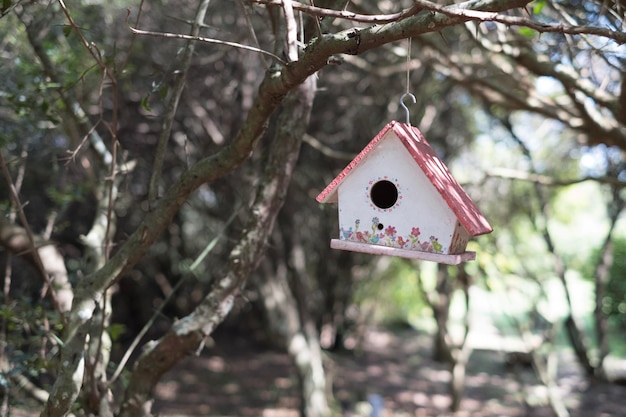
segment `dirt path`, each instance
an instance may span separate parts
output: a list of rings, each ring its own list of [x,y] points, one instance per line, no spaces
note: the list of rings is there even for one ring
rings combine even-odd
[[[298,417],[297,378],[287,355],[273,350],[260,350],[241,337],[225,339],[219,336],[214,347],[207,349],[201,357],[189,357],[167,376],[158,387],[154,411],[161,416]],[[430,337],[417,335],[414,331],[393,332],[372,330],[367,334],[360,350],[351,354],[332,355],[330,371],[333,375],[335,397],[346,415],[364,415],[368,396],[380,397],[384,402],[383,416],[445,416],[450,402],[448,387],[450,375],[445,366],[430,360]],[[458,417],[515,417],[519,416],[546,417],[554,415],[546,403],[546,390],[535,378],[532,369],[525,369],[517,373],[506,370],[502,353],[486,350],[475,350],[467,370],[466,391]],[[577,365],[567,354],[560,359],[558,390],[570,412],[571,417],[620,417],[626,415],[626,388],[602,384],[588,385],[581,376]]]

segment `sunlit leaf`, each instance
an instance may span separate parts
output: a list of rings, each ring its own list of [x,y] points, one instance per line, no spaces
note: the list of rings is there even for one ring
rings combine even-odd
[[[109,326],[108,331],[111,338],[114,341],[118,340],[121,335],[123,335],[126,331],[126,327],[124,324],[118,323],[114,323]]]
[[[546,4],[546,1],[544,0],[539,0],[541,1],[536,1],[533,6],[533,14],[535,14],[536,15],[541,13]]]
[[[535,37],[537,33],[535,30],[527,27],[523,27],[519,28],[519,33],[523,36],[529,39],[531,39]]]

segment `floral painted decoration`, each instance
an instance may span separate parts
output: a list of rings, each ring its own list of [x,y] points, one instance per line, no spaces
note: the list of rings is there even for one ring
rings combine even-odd
[[[345,240],[369,244],[374,244],[426,252],[439,253],[443,253],[443,247],[436,236],[431,236],[425,241],[420,240],[421,231],[419,227],[412,227],[409,236],[404,236],[398,235],[396,227],[389,225],[385,227],[380,222],[378,217],[373,217],[371,223],[369,230],[360,230],[361,223],[360,219],[356,219],[354,229],[351,227],[346,230],[342,227],[340,231],[340,236],[341,240]]]

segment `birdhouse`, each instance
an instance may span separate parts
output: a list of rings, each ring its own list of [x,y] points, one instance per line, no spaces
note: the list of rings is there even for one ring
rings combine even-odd
[[[316,198],[319,203],[337,203],[339,216],[339,239],[331,239],[331,248],[381,255],[388,255],[419,259],[449,264],[456,264],[475,259],[475,252],[467,252],[466,248],[469,238],[492,232],[492,228],[465,191],[455,179],[418,129],[408,124],[392,121],[381,130],[378,134]]]

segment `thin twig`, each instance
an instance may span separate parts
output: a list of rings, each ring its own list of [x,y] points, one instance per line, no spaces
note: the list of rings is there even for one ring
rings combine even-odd
[[[2,330],[0,334],[0,372],[11,374],[10,362],[7,356],[8,338],[7,329],[8,315],[3,315],[2,320]],[[3,301],[5,306],[11,306],[11,301],[10,291],[12,282],[12,259],[13,255],[11,251],[7,251],[5,257],[5,265],[3,285]],[[18,171],[14,184],[16,190],[19,194],[22,185],[26,170],[26,163],[28,151],[28,139],[23,142],[20,158],[22,162],[19,167]],[[0,416],[5,417],[9,416],[9,397],[10,393],[8,385],[3,388],[3,395],[2,402],[0,406]],[[10,201],[9,223],[15,224],[17,210],[13,209],[13,202]]]
[[[320,38],[322,35],[322,31],[319,17],[314,17],[315,26],[317,33],[317,34]],[[314,0],[309,0],[310,6],[315,7]],[[304,37],[304,32],[303,34],[303,39]],[[302,15],[303,14],[299,15],[302,16]],[[347,3],[346,6],[347,8]],[[345,11],[345,6],[344,9]]]
[[[131,52],[135,44],[136,36],[131,36],[129,47],[127,49],[125,57],[120,66],[115,68],[116,75],[122,72],[127,66],[130,56],[131,56]],[[134,26],[138,26],[139,24],[142,13],[145,0],[141,0],[138,9],[137,15]]]
[[[180,67],[178,71],[177,77],[170,96],[163,119],[163,124],[157,142],[152,170],[148,190],[148,200],[150,207],[155,203],[159,193],[159,184],[166,154],[167,147],[181,96],[185,86],[187,75],[195,49],[195,43],[188,41],[184,49]],[[191,36],[196,37],[199,33],[207,12],[209,0],[203,0],[198,5],[195,15],[194,21],[191,28]]]
[[[487,171],[487,175],[491,177],[497,177],[507,179],[526,181],[546,186],[561,187],[569,186],[588,181],[593,181],[604,184],[609,184],[619,188],[626,188],[626,182],[620,180],[614,177],[606,176],[599,177],[589,176],[585,176],[580,178],[560,180],[550,176],[530,172],[522,171],[506,168],[493,168]]]
[[[134,33],[140,35],[164,38],[169,38],[189,40],[214,44],[223,45],[246,50],[266,55],[271,57],[286,66],[287,62],[278,56],[272,53],[259,48],[238,43],[203,37],[172,33],[148,31],[134,28],[129,25],[129,30]]]
[[[247,28],[251,38],[255,46],[260,49],[260,44],[257,37],[248,12],[244,3],[242,2],[245,0],[238,0],[238,4],[243,15],[246,21]],[[266,69],[268,65],[263,55],[260,55]]]
[[[7,15],[21,3],[21,0],[18,0],[14,2],[11,4],[9,1],[9,7],[6,8],[1,11],[3,12],[0,12],[0,18],[1,18]]]
[[[307,14],[319,17],[327,17],[343,19],[357,22],[378,24],[395,22],[414,15],[423,10],[423,8],[417,5],[397,13],[377,15],[367,15],[359,14],[345,10],[335,10],[308,5],[297,2],[292,2],[293,9],[303,12]],[[267,5],[282,6],[285,2],[282,0],[249,0],[249,2]]]
[[[23,227],[27,234],[31,252],[35,264],[45,283],[49,289],[52,301],[55,309],[59,314],[62,323],[66,323],[65,316],[60,306],[55,289],[47,273],[36,246],[35,239],[25,214],[16,189],[2,152],[0,152],[0,169],[10,190],[10,197],[13,203]]]
[[[324,155],[331,158],[336,159],[350,161],[354,158],[355,154],[353,153],[339,151],[331,148],[320,141],[316,138],[306,133],[303,137],[303,142],[307,143],[310,146]]]
[[[110,154],[103,144],[100,153],[104,163],[109,169],[109,183],[107,189],[108,201],[106,215],[107,220],[104,238],[104,259],[108,260],[111,249],[112,222],[114,199],[114,183],[116,171],[117,145],[118,104],[119,102],[118,96],[117,81],[115,77],[109,70],[103,59],[100,51],[93,42],[89,43],[84,36],[81,29],[75,22],[72,17],[63,0],[58,0],[61,8],[67,19],[70,26],[75,32],[83,45],[91,55],[101,70],[102,74],[99,90],[100,112],[102,121],[103,107],[102,100],[105,84],[105,80],[109,80],[111,84],[113,96],[113,107],[111,124],[104,123],[107,127],[111,135],[112,143],[112,150]],[[92,145],[97,151],[99,149],[91,139]],[[96,133],[95,126],[92,129],[92,133]],[[90,134],[89,138],[94,138]]]
[[[105,64],[99,51],[96,46],[93,42],[89,42],[84,36],[80,28],[74,21],[65,4],[64,0],[57,0],[60,6],[68,21],[70,26],[76,33],[80,40],[83,45],[92,56],[98,64],[102,70],[106,72],[107,68]]]
[[[453,17],[463,17],[471,20],[499,22],[511,26],[527,27],[541,33],[547,32],[577,35],[596,35],[612,39],[621,44],[626,43],[626,33],[622,32],[594,26],[575,26],[560,24],[541,23],[530,19],[517,16],[510,16],[501,14],[497,12],[489,12],[474,10],[445,6],[441,6],[426,0],[413,0],[416,6],[421,9],[436,12]]]
[[[186,277],[179,280],[156,310],[154,312],[152,316],[135,337],[131,344],[125,352],[118,365],[113,375],[108,382],[109,387],[118,379],[125,367],[128,361],[135,350],[155,321],[160,315],[163,309],[181,286],[186,281]]]

